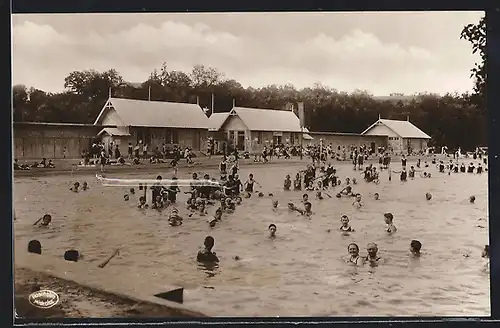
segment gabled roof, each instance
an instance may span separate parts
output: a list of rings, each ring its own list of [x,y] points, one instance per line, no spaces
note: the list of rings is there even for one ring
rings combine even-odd
[[[224,113],[213,113],[209,118],[209,130],[212,131],[216,131],[220,130],[220,129],[225,122],[229,115],[229,111]]]
[[[391,130],[402,138],[414,138],[427,139],[431,139],[431,137],[418,128],[409,121],[404,121],[384,119],[380,119],[377,121],[360,134],[364,135],[365,134],[374,127],[381,124],[385,126]]]
[[[99,114],[94,124],[98,125],[100,121],[111,107],[114,108],[122,122],[127,126],[152,127],[166,127],[181,128],[208,129],[209,121],[207,117],[200,106],[196,104],[167,102],[139,100],[119,98],[109,98],[105,105]]]
[[[117,128],[104,128],[97,134],[98,136],[103,134],[106,133],[111,136],[130,136],[130,134],[121,130]]]
[[[243,122],[250,131],[266,131],[289,132],[301,132],[300,123],[299,118],[291,111],[267,109],[262,109],[239,107],[234,107],[229,114],[236,114]]]

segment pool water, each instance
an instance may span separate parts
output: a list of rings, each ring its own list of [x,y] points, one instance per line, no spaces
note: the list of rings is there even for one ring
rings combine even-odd
[[[489,277],[486,260],[481,258],[481,250],[488,241],[487,174],[441,174],[434,168],[427,169],[433,174],[429,180],[419,177],[402,184],[395,173],[389,183],[386,172],[381,173],[381,184],[365,183],[359,171],[353,171],[351,165],[334,163],[341,178],[356,177],[360,181],[352,188],[363,195],[364,206],[360,210],[352,206],[352,199],[336,199],[334,190],[326,191],[333,197],[315,201],[315,192],[309,192],[314,214],[310,220],[288,211],[286,204],[290,201],[300,204],[301,192],[286,192],[282,190],[284,175],[293,175],[304,166],[296,165],[259,165],[243,166],[240,173],[242,179],[252,172],[266,197],[245,199],[232,215],[227,216],[213,229],[208,226],[207,217],[188,216],[184,205],[187,195],[181,194],[178,206],[185,223],[179,227],[168,226],[167,212],[160,213],[154,210],[140,211],[136,207],[140,191],[127,203],[122,199],[129,187],[104,187],[92,176],[59,176],[15,179],[14,193],[16,212],[19,218],[14,225],[16,251],[25,251],[28,240],[37,239],[43,244],[43,256],[62,257],[66,249],[75,248],[85,255],[83,260],[93,266],[104,260],[116,247],[122,250],[103,270],[109,271],[109,279],[117,279],[123,271],[136,274],[137,279],[123,282],[136,288],[167,285],[179,285],[185,287],[185,304],[210,315],[227,316],[418,316],[490,316]],[[353,267],[346,264],[347,244],[356,242],[365,256],[368,242],[376,242],[384,262],[375,269],[369,266]],[[219,267],[211,270],[196,264],[196,254],[208,234],[215,238],[215,250],[221,261]],[[346,237],[338,233],[342,214],[348,215],[355,231]],[[421,259],[416,260],[409,257],[409,244],[413,238],[423,243]],[[384,212],[393,212],[397,232],[390,236],[385,232]],[[50,213],[54,219],[49,229],[36,228],[31,224],[45,213]],[[114,174],[109,177],[154,179],[158,173],[141,172],[132,174]],[[73,193],[68,190],[75,180],[89,182],[90,190]],[[267,230],[270,223],[277,224],[277,239],[269,240]],[[272,211],[270,191],[280,203],[278,212]],[[179,169],[179,177],[190,178],[193,169]],[[200,169],[196,172],[215,175],[215,169]],[[467,198],[476,195],[476,202],[472,205]],[[426,191],[434,196],[429,202],[425,198]],[[375,192],[380,193],[380,201],[372,199]],[[208,207],[210,217],[216,208]]]

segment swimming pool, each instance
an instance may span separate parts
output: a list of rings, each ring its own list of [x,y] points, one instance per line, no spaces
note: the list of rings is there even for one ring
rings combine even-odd
[[[309,192],[314,214],[311,221],[286,210],[287,201],[300,202],[302,192],[283,192],[282,187],[285,174],[294,175],[303,166],[295,165],[271,166],[261,165],[243,166],[240,173],[242,179],[252,172],[267,197],[245,199],[232,215],[224,218],[215,229],[209,228],[205,218],[188,218],[184,203],[187,195],[181,195],[178,206],[185,219],[181,227],[169,227],[166,215],[152,210],[141,212],[136,207],[140,191],[127,203],[122,198],[129,188],[119,187],[104,187],[98,184],[94,176],[63,177],[15,178],[14,194],[16,211],[19,218],[15,223],[16,251],[25,251],[28,240],[39,239],[43,247],[43,256],[61,257],[66,249],[75,248],[84,254],[84,260],[94,267],[119,246],[122,252],[104,269],[109,273],[109,279],[117,279],[124,270],[137,274],[137,280],[123,282],[137,287],[156,285],[177,284],[185,287],[185,304],[208,314],[222,316],[300,316],[401,315],[405,316],[490,315],[489,274],[481,257],[481,249],[488,241],[487,174],[439,174],[435,168],[427,169],[434,175],[429,179],[418,178],[402,184],[394,173],[391,183],[383,172],[380,185],[365,183],[351,165],[334,163],[341,178],[357,177],[360,181],[353,189],[363,195],[364,206],[359,210],[353,207],[350,199],[336,199],[334,191],[328,191],[333,197],[315,201],[313,192]],[[343,260],[350,242],[358,242],[362,255],[366,254],[366,243],[375,242],[385,263],[376,268],[348,266]],[[206,235],[215,237],[215,250],[221,261],[219,268],[210,274],[196,264],[196,254]],[[408,258],[409,243],[413,239],[419,239],[423,245],[421,258],[417,262]],[[341,214],[348,214],[355,232],[346,237],[338,233]],[[50,229],[36,229],[31,224],[44,213],[52,213],[53,221]],[[393,212],[397,232],[391,236],[385,234],[384,212]],[[73,194],[68,190],[74,181],[88,181],[91,190]],[[110,177],[155,178],[158,173],[141,172],[132,174],[109,174]],[[187,178],[194,172],[216,174],[215,169],[179,169],[179,177]],[[278,239],[268,240],[267,228],[270,223],[276,223]],[[269,191],[279,200],[282,211],[272,212]],[[426,201],[425,192],[433,193],[432,201]],[[468,197],[476,195],[476,202],[470,205]],[[380,201],[372,200],[375,192],[380,193]],[[209,215],[213,215],[215,208],[209,207]],[[239,262],[233,259],[238,254]]]

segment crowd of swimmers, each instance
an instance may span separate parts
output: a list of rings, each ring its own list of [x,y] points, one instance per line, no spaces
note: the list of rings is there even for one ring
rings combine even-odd
[[[172,226],[182,226],[184,219],[179,212],[178,194],[183,193],[188,195],[185,205],[189,217],[207,217],[207,223],[210,228],[214,228],[223,221],[223,215],[232,215],[243,201],[250,198],[255,194],[260,198],[267,196],[261,191],[257,191],[255,186],[262,187],[251,172],[243,183],[240,178],[238,160],[229,164],[224,156],[219,165],[219,179],[205,173],[201,179],[196,172],[192,174],[189,190],[182,192],[178,185],[177,173],[165,184],[161,175],[157,176],[156,182],[151,185],[139,184],[138,189],[143,192],[138,198],[137,209],[144,210],[167,211],[168,223]],[[290,175],[284,176],[283,191],[315,191],[315,200],[321,200],[325,197],[334,198],[328,191],[336,189],[335,198],[351,198],[353,207],[363,208],[363,196],[352,188],[359,183],[355,177],[341,179],[332,164],[321,161],[314,161],[304,169],[297,172],[293,181]],[[359,167],[359,161],[355,161],[355,170],[361,170],[365,182],[379,184],[381,179],[380,173],[386,169],[390,182],[392,173],[399,173],[401,182],[417,178],[416,171],[421,178],[431,178],[429,163],[417,160],[418,172],[413,165],[406,172],[407,160],[403,155],[400,170],[392,170],[389,160],[382,159],[378,168],[372,164],[363,167]],[[367,244],[367,256],[361,256],[359,246],[352,242],[347,248],[348,252],[347,262],[356,265],[367,263],[374,265],[381,259],[377,256],[378,246],[374,243]],[[314,213],[308,193],[303,193],[301,205],[290,202],[287,205],[289,211],[297,213],[310,220]],[[219,262],[218,256],[212,251],[215,244],[214,237],[206,236],[202,250],[196,255],[199,262]],[[464,172],[462,168],[465,164],[437,162],[434,158],[431,163],[436,166],[438,173]],[[383,214],[387,234],[397,233],[393,213],[388,212]],[[347,215],[342,215],[340,219],[339,233],[348,235],[354,231]],[[419,240],[410,240],[410,256],[419,257],[423,245]],[[481,174],[483,170],[480,162],[476,167],[472,162],[465,172]],[[79,182],[75,182],[70,190],[74,192],[84,191],[90,189],[85,181],[81,188]],[[34,224],[47,227],[53,218],[47,214]],[[278,227],[272,222],[268,227],[270,239],[275,239]],[[131,188],[123,196],[124,201],[129,202],[136,194],[135,188]],[[272,199],[272,209],[277,211],[279,203],[271,192],[266,195]],[[72,252],[64,258],[70,261],[78,257]],[[483,257],[489,257],[488,246],[484,246]],[[214,207],[214,215],[208,215],[208,207]],[[429,201],[433,196],[426,192],[425,198]],[[380,194],[374,193],[373,199],[378,201]],[[470,196],[469,201],[474,204],[475,196]],[[148,191],[152,192],[148,204]],[[427,169],[422,173],[421,166]]]

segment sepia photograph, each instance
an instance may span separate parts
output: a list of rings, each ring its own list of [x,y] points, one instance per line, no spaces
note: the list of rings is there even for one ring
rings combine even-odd
[[[486,102],[486,25],[484,12],[420,12],[337,12],[74,14],[16,14],[12,15],[13,172],[14,296],[15,317],[25,319],[61,318],[286,317],[491,316],[488,209],[488,116]]]

